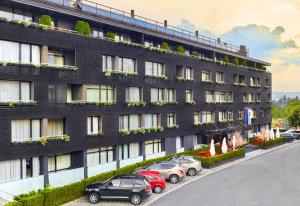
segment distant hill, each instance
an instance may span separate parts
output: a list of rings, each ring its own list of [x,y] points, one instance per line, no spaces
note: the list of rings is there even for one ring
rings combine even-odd
[[[298,96],[300,99],[300,92],[272,92],[272,99],[276,101],[277,101],[283,97],[285,94],[287,98],[294,98]]]

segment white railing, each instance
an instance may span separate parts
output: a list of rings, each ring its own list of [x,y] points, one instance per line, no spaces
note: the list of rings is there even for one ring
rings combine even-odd
[[[162,152],[151,154],[146,155],[146,160],[157,158],[162,157],[166,155],[166,152],[164,151]]]
[[[125,166],[134,164],[138,162],[142,162],[143,160],[143,156],[139,156],[137,157],[131,158],[124,160],[120,160],[120,167],[125,167]]]
[[[57,187],[69,184],[80,181],[80,180],[84,179],[84,168],[82,167],[83,168],[79,168],[67,170],[58,171],[58,172],[49,173],[49,182],[51,186],[56,187]]]
[[[114,162],[106,163],[92,166],[88,167],[88,177],[94,176],[102,173],[114,170],[118,169],[117,168],[117,164],[115,160]]]

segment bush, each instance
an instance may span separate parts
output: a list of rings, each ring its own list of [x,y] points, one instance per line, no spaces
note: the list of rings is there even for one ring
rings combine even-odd
[[[39,18],[39,24],[45,25],[48,26],[52,26],[52,24],[51,17],[48,15],[41,15]]]
[[[239,65],[239,61],[238,58],[235,57],[233,60],[233,64],[235,65]]]
[[[16,201],[11,201],[13,202],[9,202],[4,205],[5,206],[22,206],[20,202]]]
[[[116,37],[115,33],[111,32],[107,32],[105,35],[105,37],[111,40],[115,41],[115,37]]]
[[[78,182],[60,187],[51,189],[45,189],[42,193],[44,196],[44,206],[58,206],[76,199],[81,197],[83,195],[84,189],[83,181],[79,181],[81,182]]]
[[[19,200],[19,204],[20,202],[22,206],[43,206],[44,204],[44,196],[42,194],[38,193],[36,193],[36,194],[22,198]]]
[[[199,57],[199,52],[195,51],[193,51],[192,54],[192,56]]]
[[[168,50],[169,52],[170,49],[169,44],[166,42],[162,42],[161,47],[161,49]]]
[[[224,63],[228,64],[229,63],[229,59],[228,55],[225,55],[222,60]]]
[[[179,54],[183,55],[185,52],[185,50],[183,46],[177,46],[176,49]]]
[[[214,166],[216,164],[223,161],[236,157],[244,156],[245,154],[245,148],[239,148],[239,149],[232,151],[230,151],[224,154],[217,155],[213,157],[197,157],[201,162],[203,167],[209,168]]]
[[[241,65],[247,67],[248,65],[248,64],[247,60],[242,60],[241,63]]]
[[[76,23],[75,29],[77,33],[88,36],[91,34],[91,31],[89,23],[85,21],[80,20],[79,19]]]
[[[279,144],[287,141],[286,140],[284,137],[279,137],[281,138],[275,138],[275,139],[264,142],[261,144],[261,148],[265,149],[266,148],[273,145]]]

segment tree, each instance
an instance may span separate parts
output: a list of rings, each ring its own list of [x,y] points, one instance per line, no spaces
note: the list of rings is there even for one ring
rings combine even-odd
[[[283,109],[278,106],[279,105],[275,103],[277,102],[273,102],[272,105],[272,114],[273,118],[284,118],[284,113]]]
[[[290,126],[298,128],[296,127],[300,126],[300,105],[297,105],[299,106],[294,107],[289,116],[288,119]]]
[[[224,57],[223,55],[223,62],[227,64],[229,63],[229,58],[226,54]]]

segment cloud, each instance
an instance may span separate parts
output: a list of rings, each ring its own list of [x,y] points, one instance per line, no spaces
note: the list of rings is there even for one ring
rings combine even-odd
[[[185,30],[193,32],[196,31],[198,31],[200,35],[202,35],[212,38],[217,38],[215,34],[214,34],[210,31],[206,29],[202,29],[195,27],[197,26],[186,19],[181,19],[181,21],[179,25],[176,26],[178,27]]]

